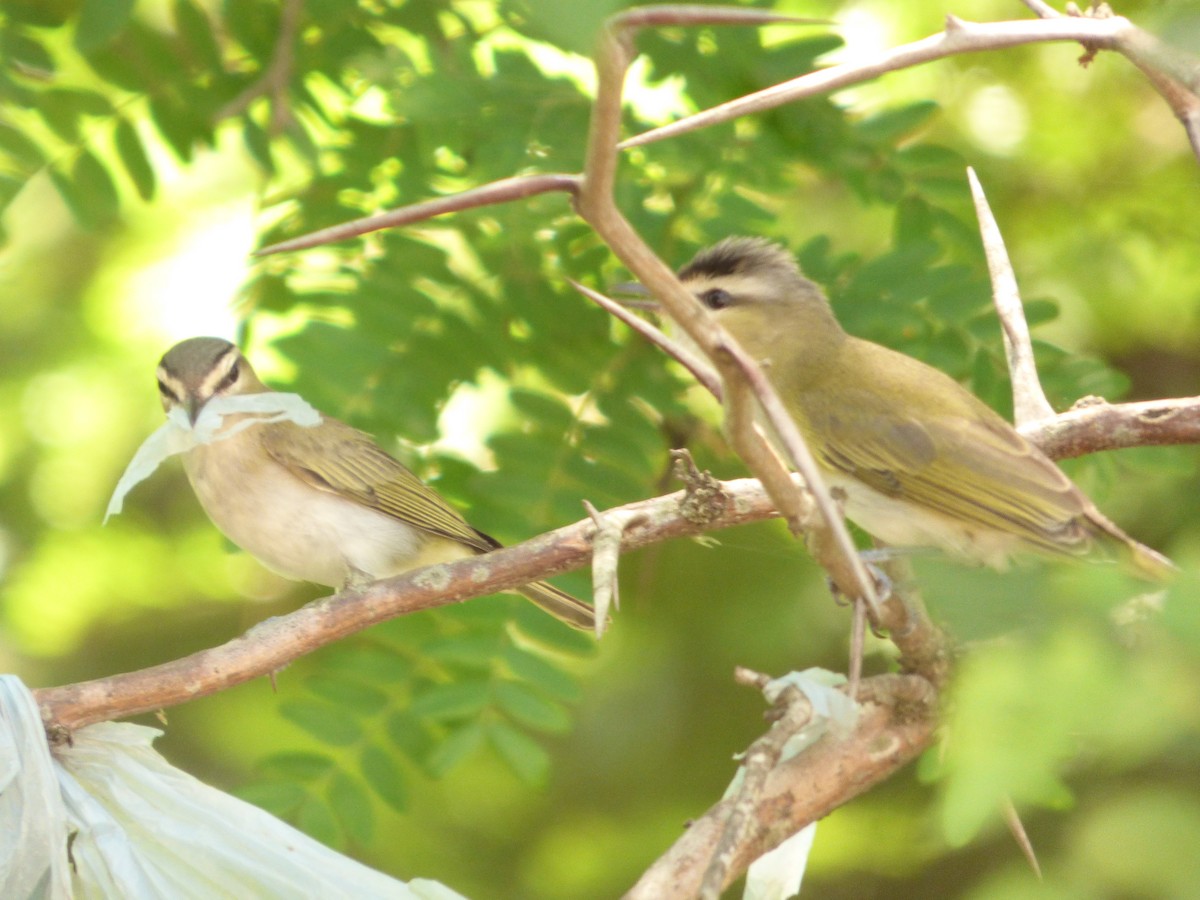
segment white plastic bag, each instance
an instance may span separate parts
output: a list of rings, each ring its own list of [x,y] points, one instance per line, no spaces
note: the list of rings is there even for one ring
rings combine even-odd
[[[121,511],[125,495],[136,485],[150,476],[162,461],[172,455],[183,453],[198,445],[226,439],[253,425],[288,420],[309,428],[321,422],[321,415],[297,394],[267,391],[261,393],[214,397],[205,404],[194,424],[189,422],[185,410],[178,406],[171,409],[164,424],[147,438],[138,449],[118,482],[107,508],[104,521]],[[241,420],[222,431],[224,416],[236,413],[251,413],[256,417]]]
[[[0,898],[120,898],[124,900],[207,900],[214,898],[314,898],[396,898],[400,900],[463,900],[462,896],[435,881],[400,882],[341,855],[258,808],[207,785],[167,763],[150,745],[160,730],[127,723],[100,723],[75,732],[73,745],[49,750],[38,710],[29,692],[14,675],[0,677],[0,868]]]

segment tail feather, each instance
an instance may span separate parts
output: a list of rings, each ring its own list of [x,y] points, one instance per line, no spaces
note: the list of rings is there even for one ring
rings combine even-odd
[[[1172,581],[1179,573],[1178,567],[1166,556],[1134,539],[1093,507],[1088,510],[1087,517],[1088,523],[1093,530],[1093,536],[1100,539],[1101,544],[1106,543],[1110,549],[1115,548],[1119,556],[1133,575],[1153,582],[1164,583]]]
[[[1170,559],[1156,551],[1133,540],[1129,548],[1132,566],[1136,573],[1149,580],[1161,583],[1170,582],[1178,575],[1180,570]]]
[[[535,582],[517,589],[520,593],[546,612],[568,625],[579,630],[594,631],[596,623],[595,612],[592,606],[545,582]]]

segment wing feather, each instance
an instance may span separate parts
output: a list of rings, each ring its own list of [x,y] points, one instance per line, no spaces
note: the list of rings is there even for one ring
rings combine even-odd
[[[1060,469],[990,410],[971,409],[971,415],[934,416],[922,421],[885,410],[856,408],[831,413],[812,423],[814,432],[825,436],[822,457],[826,465],[851,475],[888,497],[906,500],[955,518],[1010,534],[1040,547],[1057,552],[1086,548],[1089,535],[1084,516],[1090,504]]]
[[[499,543],[471,526],[438,494],[376,444],[370,436],[339,421],[325,418],[320,425],[309,428],[285,421],[256,431],[267,454],[299,479],[318,489],[336,493],[361,505],[410,524],[431,534],[457,541],[482,552],[494,549]]]

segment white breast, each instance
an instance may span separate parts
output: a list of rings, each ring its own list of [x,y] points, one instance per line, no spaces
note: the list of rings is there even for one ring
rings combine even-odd
[[[1011,556],[1022,547],[1020,539],[1013,535],[967,522],[956,521],[938,512],[900,501],[879,492],[848,476],[824,471],[823,475],[829,488],[840,488],[845,495],[844,515],[874,537],[895,547],[934,547],[961,559],[1001,569],[1008,567]]]
[[[264,455],[252,442],[251,429],[233,438],[194,448],[185,455],[185,468],[199,500],[212,521],[233,542],[274,571],[289,578],[338,587],[352,578],[378,579],[422,565],[470,556],[473,550],[455,542],[431,536],[392,517],[307,485]]]

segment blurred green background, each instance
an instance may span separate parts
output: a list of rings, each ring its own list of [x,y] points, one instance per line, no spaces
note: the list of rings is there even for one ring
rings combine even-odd
[[[0,6],[0,187],[5,241],[0,258],[0,668],[41,687],[153,665],[224,641],[319,594],[278,579],[226,544],[203,517],[176,463],[135,489],[120,516],[100,528],[107,497],[136,446],[161,422],[152,369],[171,342],[200,333],[239,338],[266,379],[377,435],[489,532],[510,543],[582,517],[581,498],[604,508],[672,489],[667,449],[684,445],[722,477],[744,474],[721,440],[717,410],[663,357],[569,290],[567,277],[602,287],[629,277],[559,196],[545,196],[304,253],[253,261],[254,247],[361,215],[523,172],[579,170],[593,81],[586,55],[609,2],[566,14],[549,2],[306,2],[281,57],[282,7],[273,0],[8,0]],[[435,877],[472,897],[597,898],[618,895],[726,786],[732,757],[763,730],[761,699],[731,685],[736,663],[776,674],[813,665],[845,669],[848,615],[829,600],[821,574],[777,522],[646,549],[623,559],[623,610],[598,648],[516,600],[497,597],[389,623],[295,663],[277,677],[170,710],[160,749],[176,765],[258,802],[359,858],[400,877]],[[1008,385],[963,168],[976,167],[1004,233],[1028,307],[1047,390],[1059,409],[1090,393],[1114,399],[1193,395],[1200,376],[1196,162],[1168,108],[1127,61],[1105,53],[1083,70],[1077,45],[1040,45],[951,59],[625,154],[619,179],[621,208],[672,265],[725,234],[762,233],[793,246],[850,330],[934,362],[1006,412]],[[1069,472],[1129,532],[1174,556],[1188,572],[1161,614],[1131,628],[1112,624],[1130,589],[1101,569],[1024,568],[1004,576],[922,560],[921,580],[936,614],[966,645],[941,744],[920,763],[820,824],[806,890],[820,897],[1200,897],[1200,640],[1196,448],[1132,450],[1070,463]],[[839,25],[645,32],[628,88],[629,134],[834,61],[857,59],[940,30],[946,12],[981,21],[1028,16],[1019,2],[813,2],[776,8]],[[1200,11],[1193,4],[1130,2],[1118,11],[1193,52],[1200,48]],[[1005,796],[1020,808],[1047,876],[1035,883],[999,817]],[[887,644],[874,643],[867,667],[888,668]],[[586,573],[559,582],[586,597]]]

